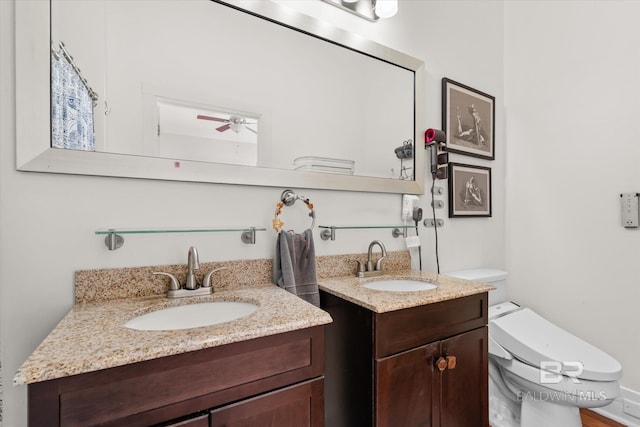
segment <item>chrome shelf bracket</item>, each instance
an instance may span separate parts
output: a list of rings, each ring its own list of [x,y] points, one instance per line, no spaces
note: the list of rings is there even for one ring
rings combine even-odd
[[[392,231],[392,236],[395,238],[402,236],[406,238],[408,234],[407,232],[407,228],[403,228],[402,230],[399,228],[394,228]]]
[[[109,230],[109,232],[105,238],[104,240],[106,247],[107,245],[108,250],[112,251],[117,249],[123,246],[124,242],[124,238],[113,230]]]
[[[322,240],[328,240],[335,241],[335,230],[336,230],[335,226],[330,226],[332,227],[327,228],[322,231],[320,235]]]
[[[242,232],[241,237],[241,241],[246,244],[255,244],[256,242],[256,229],[255,227],[251,227],[251,229],[246,231]]]

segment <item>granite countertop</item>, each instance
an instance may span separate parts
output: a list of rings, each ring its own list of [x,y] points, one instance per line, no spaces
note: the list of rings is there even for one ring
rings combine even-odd
[[[27,384],[79,374],[232,343],[330,323],[332,319],[326,312],[302,300],[296,296],[274,285],[270,284],[250,288],[219,291],[209,296],[173,299],[162,296],[122,299],[81,303],[75,305],[18,370],[14,378],[14,385]],[[211,301],[242,301],[260,305],[255,312],[245,317],[226,323],[189,329],[166,331],[138,331],[122,326],[129,320],[142,314],[167,307]]]
[[[319,284],[320,289],[334,295],[378,313],[382,313],[434,303],[481,293],[495,289],[492,285],[431,273],[411,270],[404,272],[394,272],[371,278],[345,277],[321,280]],[[424,281],[436,284],[438,288],[422,291],[400,292],[379,291],[366,288],[362,285],[370,282],[391,279],[407,279]]]
[[[217,290],[213,295],[178,299],[168,299],[162,295],[78,302],[36,349],[18,370],[14,378],[14,385],[27,384],[95,371],[153,359],[331,323],[333,318],[327,313],[271,283],[239,288]],[[494,289],[492,285],[407,269],[371,278],[344,277],[319,279],[320,289],[378,313],[381,313],[443,301],[485,292]],[[122,326],[128,321],[143,314],[167,307],[211,301],[238,301],[254,303],[260,307],[253,313],[236,320],[211,326],[169,331],[138,331]],[[437,288],[425,291],[401,292],[389,292],[372,290],[361,286],[366,283],[386,279],[409,279],[427,281],[437,284]]]

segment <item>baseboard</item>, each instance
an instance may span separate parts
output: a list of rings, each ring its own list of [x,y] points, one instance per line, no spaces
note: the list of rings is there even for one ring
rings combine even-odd
[[[591,409],[595,412],[620,423],[624,424],[629,427],[640,427],[640,417],[633,416],[631,413],[636,414],[636,408],[640,408],[640,392],[629,389],[625,387],[621,387],[621,394],[616,400],[609,405],[601,408]]]

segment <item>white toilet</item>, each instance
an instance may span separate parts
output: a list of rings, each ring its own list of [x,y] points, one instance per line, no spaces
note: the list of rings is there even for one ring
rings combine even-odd
[[[622,375],[622,367],[613,357],[541,317],[528,308],[521,307],[507,300],[506,272],[493,269],[476,269],[451,272],[444,275],[493,284],[497,289],[489,293],[489,328],[490,424],[495,427],[582,427],[578,408],[592,408],[604,406],[612,402],[619,394],[619,380]]]

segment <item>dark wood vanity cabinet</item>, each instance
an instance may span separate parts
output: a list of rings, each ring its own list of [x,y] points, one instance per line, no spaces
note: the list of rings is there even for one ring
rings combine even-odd
[[[30,427],[67,426],[87,427],[92,426],[134,426],[229,427],[235,426],[324,427],[324,325],[166,357],[98,371],[30,384],[28,388],[28,418]]]
[[[486,293],[385,313],[377,313],[322,291],[321,306],[332,315],[334,322],[326,328],[326,425],[333,427],[368,426],[383,427],[413,426],[452,427],[488,427],[488,369],[487,298]]]

